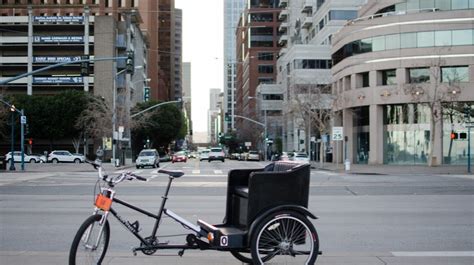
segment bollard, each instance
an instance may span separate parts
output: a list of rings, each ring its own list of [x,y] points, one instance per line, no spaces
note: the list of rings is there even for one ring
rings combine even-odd
[[[349,159],[346,159],[344,163],[345,167],[345,170],[348,171],[350,170],[350,166],[351,164]]]

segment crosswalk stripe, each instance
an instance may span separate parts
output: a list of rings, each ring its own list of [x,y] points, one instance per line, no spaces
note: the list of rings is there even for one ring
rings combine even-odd
[[[222,170],[214,170],[214,174],[222,174],[223,173]]]
[[[412,252],[392,252],[392,255],[400,257],[474,257],[474,251],[416,251]]]
[[[192,174],[200,174],[200,170],[192,170]]]

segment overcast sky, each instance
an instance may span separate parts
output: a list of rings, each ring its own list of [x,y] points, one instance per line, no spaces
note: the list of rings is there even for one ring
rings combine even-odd
[[[183,62],[191,62],[192,117],[193,123],[193,132],[200,132],[207,131],[207,112],[209,108],[209,88],[218,88],[222,90],[223,82],[223,0],[176,0],[175,7],[183,10]]]

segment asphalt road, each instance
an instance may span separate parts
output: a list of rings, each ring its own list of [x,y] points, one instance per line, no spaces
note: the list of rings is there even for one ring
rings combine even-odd
[[[320,236],[321,249],[324,253],[318,260],[318,264],[474,264],[474,180],[471,176],[415,175],[364,175],[342,174],[325,171],[312,171],[309,208],[320,218],[313,222]],[[0,264],[65,264],[71,242],[78,227],[92,211],[96,173],[87,165],[36,165],[28,165],[28,172],[0,173]],[[211,223],[221,223],[225,209],[226,175],[231,168],[257,168],[263,166],[263,162],[216,161],[211,163],[192,160],[187,163],[171,164],[162,164],[162,167],[185,170],[186,175],[174,181],[167,207],[194,223],[199,218]],[[112,232],[107,264],[206,264],[210,263],[229,264],[242,264],[224,252],[206,252],[188,251],[183,258],[132,256],[130,249],[137,246],[137,240],[116,221],[111,219]],[[153,212],[158,210],[167,179],[164,175],[157,174],[155,169],[141,169],[129,168],[136,173],[150,179],[146,182],[123,182],[117,189],[118,197]],[[144,233],[151,232],[153,220],[141,217],[131,210],[118,208],[121,216],[131,221],[139,220]],[[160,228],[164,235],[187,233],[185,229],[166,219]],[[161,242],[183,243],[183,238],[166,238]],[[109,174],[117,173],[112,169]],[[165,252],[173,255],[177,252]]]

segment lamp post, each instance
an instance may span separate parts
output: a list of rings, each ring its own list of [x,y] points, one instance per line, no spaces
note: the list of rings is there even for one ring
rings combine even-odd
[[[16,170],[14,164],[14,126],[15,107],[14,105],[11,105],[10,109],[11,113],[11,148],[10,165],[9,170]]]
[[[267,157],[267,141],[266,143],[267,137],[267,110],[265,107],[264,112],[264,128],[263,145],[264,157],[264,161],[266,161]],[[248,96],[248,99],[257,99],[259,102],[259,109],[262,110],[263,108],[263,95],[264,94],[260,93],[260,97],[256,97]]]
[[[117,78],[127,70],[126,67],[118,72],[116,72],[114,77],[113,84],[113,97],[112,102],[113,100],[112,113],[113,111],[112,120],[112,162],[115,166],[116,164],[116,142],[118,139],[118,134],[116,131],[117,124],[116,126],[117,118],[116,108],[117,86]],[[136,70],[141,69],[144,67],[142,66],[135,66],[134,69]],[[117,64],[115,60],[114,62],[114,70],[115,72],[117,68]],[[147,81],[149,81],[149,79],[144,80]],[[139,81],[143,81],[143,80],[139,80]]]

